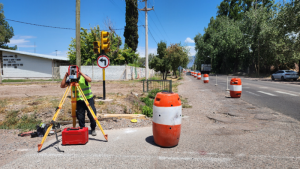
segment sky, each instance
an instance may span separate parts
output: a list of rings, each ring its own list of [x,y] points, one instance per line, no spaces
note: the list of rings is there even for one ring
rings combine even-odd
[[[148,24],[149,28],[148,39],[148,53],[156,53],[157,43],[164,40],[168,45],[176,43],[180,43],[190,48],[190,57],[195,55],[194,43],[193,39],[199,33],[203,34],[205,28],[208,24],[211,17],[215,17],[217,12],[217,7],[222,0],[212,0],[208,1],[200,0],[148,0],[148,8],[154,7],[154,11],[148,11]],[[1,0],[3,7],[5,18],[12,20],[40,25],[65,28],[70,28],[75,29],[76,0]],[[10,46],[17,45],[19,51],[23,51],[51,55],[55,55],[63,57],[67,57],[68,48],[72,38],[75,38],[75,30],[63,29],[59,29],[25,24],[8,20],[9,25],[13,27],[15,36],[10,41]],[[104,24],[108,17],[113,24],[114,29],[122,29],[115,32],[121,37],[124,45],[124,28],[126,24],[125,19],[125,0],[81,0],[81,7],[80,11],[81,27],[86,28],[94,27],[99,25],[101,29],[107,29]],[[137,51],[141,57],[145,57],[145,28],[141,25],[145,25],[145,11],[139,11],[138,27],[139,41]],[[143,0],[138,0],[138,9],[145,8],[145,2],[140,2]]]

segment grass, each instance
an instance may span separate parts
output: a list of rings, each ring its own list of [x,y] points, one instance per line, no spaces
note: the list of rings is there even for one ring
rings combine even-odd
[[[192,106],[188,104],[188,99],[186,98],[182,98],[180,95],[180,99],[182,104],[182,108],[192,108]]]
[[[0,124],[0,129],[21,129],[21,131],[24,131],[33,130],[37,127],[35,126],[41,123],[41,121],[36,119],[36,115],[34,114],[29,115],[31,116],[25,115],[24,115],[20,118],[18,118],[18,115],[19,111],[10,111],[6,116],[4,121]]]
[[[99,101],[98,104],[99,105],[104,105],[104,102],[103,101]]]
[[[4,108],[7,104],[7,100],[5,98],[4,100],[0,100],[0,108]]]

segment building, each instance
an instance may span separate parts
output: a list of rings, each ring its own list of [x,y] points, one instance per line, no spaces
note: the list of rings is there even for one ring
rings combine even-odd
[[[69,65],[69,60],[68,58],[56,56],[25,52],[13,50],[4,49],[0,48],[0,56],[2,75],[2,79],[15,79],[22,78],[20,79],[28,78],[37,79],[44,78],[48,79],[54,77],[60,77],[54,72],[59,72],[58,67],[62,65]]]

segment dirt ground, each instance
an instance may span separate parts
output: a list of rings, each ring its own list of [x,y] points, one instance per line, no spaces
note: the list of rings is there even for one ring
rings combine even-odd
[[[18,116],[19,118],[25,115],[32,115],[46,123],[50,121],[55,113],[55,110],[59,103],[66,89],[60,88],[60,82],[46,83],[7,83],[0,85],[0,124],[4,121],[7,114],[12,111],[18,111]],[[106,97],[113,100],[110,102],[106,102],[96,101],[95,106],[97,111],[97,115],[104,114],[121,114],[125,113],[128,114],[141,113],[141,106],[146,104],[140,101],[140,97],[144,95],[142,91],[143,89],[142,82],[137,80],[132,81],[106,81]],[[42,138],[38,137],[32,138],[29,136],[19,138],[18,134],[23,131],[11,129],[9,130],[0,129],[0,147],[2,147],[0,153],[0,167],[5,164],[15,159],[19,156],[25,153],[28,149],[37,148],[37,144],[41,142]],[[108,119],[104,121],[100,121],[103,129],[107,130],[130,127],[137,127],[150,126],[152,121],[150,117],[144,120],[140,120],[136,123],[132,123],[129,119]],[[71,100],[68,96],[58,117],[57,121],[71,121]],[[95,95],[95,100],[97,100],[104,95],[103,94],[102,82],[93,82],[91,85],[93,94]],[[71,127],[71,124],[62,126],[62,128]],[[90,127],[90,124],[86,122],[86,127]],[[53,135],[46,139],[49,139],[56,136]],[[97,133],[101,134],[97,127]]]

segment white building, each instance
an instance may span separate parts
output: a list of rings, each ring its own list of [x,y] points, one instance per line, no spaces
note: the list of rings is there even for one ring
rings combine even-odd
[[[4,79],[29,78],[44,78],[48,79],[52,77],[54,73],[55,67],[59,67],[61,65],[69,65],[69,60],[68,58],[56,56],[25,52],[13,50],[4,49],[0,48],[0,57],[2,72],[2,78]]]

